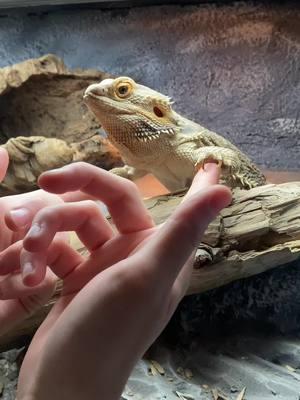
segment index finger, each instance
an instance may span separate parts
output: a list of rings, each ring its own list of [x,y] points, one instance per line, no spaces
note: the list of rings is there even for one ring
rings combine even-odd
[[[219,182],[220,174],[220,167],[215,163],[206,163],[204,169],[200,169],[197,173],[194,178],[191,186],[185,196],[183,200],[184,201],[185,201],[200,190],[204,189],[209,186],[216,184]]]
[[[39,184],[43,189],[56,194],[79,190],[105,203],[108,208],[116,226],[121,233],[130,233],[142,230],[147,229],[153,226],[153,221],[140,196],[136,185],[132,182],[124,178],[115,175],[90,164],[79,162],[55,170],[49,171],[41,175],[39,179]]]
[[[231,192],[227,187],[220,185],[211,185],[210,187],[206,187],[194,194],[186,201],[181,204],[161,227],[156,234],[145,245],[140,251],[134,254],[138,262],[142,261],[145,268],[151,271],[154,278],[160,282],[160,288],[164,285],[172,286],[175,280],[188,259],[199,244],[204,233],[208,225],[218,214],[222,209],[230,204],[231,200]]]

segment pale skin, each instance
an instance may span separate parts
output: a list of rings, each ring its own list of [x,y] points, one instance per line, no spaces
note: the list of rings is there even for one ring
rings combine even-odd
[[[32,340],[21,369],[18,386],[18,400],[78,399],[95,399],[118,400],[134,365],[164,328],[186,291],[191,275],[193,254],[208,224],[231,200],[230,190],[218,184],[219,171],[216,165],[208,164],[203,172],[198,173],[182,204],[162,226],[155,226],[133,183],[87,164],[79,163],[43,174],[38,184],[44,189],[57,195],[44,193],[44,203],[32,206],[30,220],[32,227],[28,232],[29,223],[19,233],[20,245],[12,245],[14,238],[6,242],[0,257],[0,271],[13,264],[17,272],[0,283],[0,292],[17,303],[20,296],[38,294],[42,302],[51,295],[56,277],[63,279],[64,287],[62,295]],[[94,203],[90,201],[63,203],[60,194],[74,190],[102,201],[107,205],[117,228],[114,232]],[[85,258],[69,247],[64,237],[54,237],[55,232],[75,231],[90,251],[89,256]],[[11,228],[17,230],[17,224],[12,224],[9,204],[13,202],[11,197],[0,200],[0,207],[6,210],[6,219]],[[7,322],[6,308],[7,300],[1,300],[1,326]],[[25,315],[14,313],[15,320],[20,320]],[[2,230],[6,230],[4,222],[0,220]],[[25,207],[21,200],[16,208]],[[23,197],[25,204],[33,204]],[[33,193],[31,200],[34,204],[35,198]]]
[[[42,190],[39,190],[34,192],[25,194],[5,197],[0,198],[0,336],[4,334],[20,321],[38,309],[50,299],[54,290],[57,278],[49,269],[44,280],[38,285],[30,287],[23,284],[21,274],[15,272],[19,269],[19,262],[13,264],[17,254],[19,254],[22,247],[22,241],[31,224],[34,215],[41,209],[47,206],[56,205],[65,201],[73,201],[82,200],[92,197],[80,192],[67,193],[60,196],[48,193]],[[8,164],[8,156],[6,151],[0,147],[0,181],[4,178]],[[66,239],[66,235],[62,235],[59,245],[63,246]],[[7,275],[14,270],[14,276]]]

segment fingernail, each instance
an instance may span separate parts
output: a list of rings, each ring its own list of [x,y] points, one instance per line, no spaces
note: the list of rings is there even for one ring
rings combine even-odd
[[[32,275],[34,272],[34,267],[32,263],[30,262],[25,262],[25,263],[22,268],[22,273],[23,279],[24,279],[30,275]]]
[[[29,230],[26,236],[29,237],[29,236],[32,237],[39,236],[40,233],[42,229],[42,226],[38,224],[33,224],[31,228]]]
[[[30,214],[28,209],[24,208],[20,208],[18,209],[14,209],[9,212],[10,217],[15,225],[19,227],[23,227],[27,225],[30,221]]]
[[[203,168],[205,172],[209,172],[215,170],[217,168],[217,164],[213,162],[208,163],[204,164],[204,167]]]

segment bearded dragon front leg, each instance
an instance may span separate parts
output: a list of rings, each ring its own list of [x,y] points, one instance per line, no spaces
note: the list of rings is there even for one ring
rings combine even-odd
[[[240,173],[241,160],[238,153],[231,149],[222,147],[214,146],[205,146],[207,147],[202,147],[195,150],[193,156],[194,161],[195,171],[197,171],[202,168],[204,168],[205,164],[210,162],[214,162],[218,164],[222,171],[222,175],[230,180],[235,181],[239,181],[241,177],[239,171]]]
[[[195,165],[196,171],[204,167],[205,163],[216,162],[221,168],[231,170],[232,173],[239,172],[241,160],[237,152],[228,148],[226,148],[215,146],[206,146],[198,149],[194,151],[194,159],[196,159]]]
[[[117,167],[110,170],[110,172],[119,176],[123,177],[132,181],[136,179],[140,178],[146,175],[149,172],[144,170],[135,168],[128,165],[124,165],[123,167]]]

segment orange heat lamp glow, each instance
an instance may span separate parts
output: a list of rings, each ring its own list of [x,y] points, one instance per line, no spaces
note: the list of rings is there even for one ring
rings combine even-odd
[[[170,193],[153,175],[149,174],[135,181],[141,194],[143,198],[149,198],[165,194]],[[263,173],[265,174],[268,183],[278,184],[286,182],[300,181],[300,171],[280,171],[264,170]]]
[[[153,175],[149,174],[135,181],[141,194],[143,198],[149,198],[169,193],[169,192]]]

